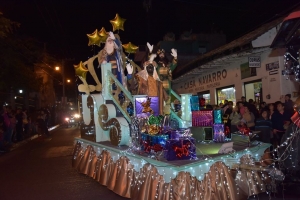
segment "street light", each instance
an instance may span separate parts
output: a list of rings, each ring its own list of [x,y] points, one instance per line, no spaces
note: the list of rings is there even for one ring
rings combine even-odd
[[[65,104],[65,77],[64,68],[64,64],[62,60],[61,71],[62,77],[62,81],[63,91],[62,103],[63,107]],[[60,66],[56,66],[55,69],[56,71],[60,71]]]
[[[70,83],[72,81],[69,79],[67,79],[67,82]]]

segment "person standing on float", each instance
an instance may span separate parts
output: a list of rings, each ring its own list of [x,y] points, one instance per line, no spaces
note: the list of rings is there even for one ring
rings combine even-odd
[[[104,48],[99,52],[98,57],[99,64],[111,63],[112,71],[112,73],[125,88],[127,89],[126,79],[125,78],[123,70],[122,49],[122,45],[119,37],[117,34],[115,35],[111,32],[109,32],[109,35],[106,41]],[[117,87],[115,83],[114,84],[113,82],[112,87],[113,90],[117,90]]]
[[[171,92],[171,90],[172,72],[174,71],[177,66],[177,52],[175,49],[171,49],[171,54],[173,57],[173,58],[172,62],[169,62],[166,56],[165,51],[164,49],[159,49],[157,52],[157,56],[155,62],[157,63],[157,67],[156,70],[158,74],[160,80],[163,84],[163,86],[169,96]],[[153,47],[153,45],[151,45],[148,43],[147,42],[148,49],[149,47],[149,52],[152,53]]]

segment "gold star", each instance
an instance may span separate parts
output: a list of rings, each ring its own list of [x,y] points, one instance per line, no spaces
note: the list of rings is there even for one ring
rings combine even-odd
[[[79,61],[81,62],[77,65],[74,65],[75,70],[75,74],[78,76],[84,78],[82,79],[86,79],[86,75],[89,70],[83,65],[82,61]]]
[[[88,46],[95,45],[100,46],[101,40],[101,38],[99,34],[98,35],[98,31],[97,29],[91,34],[87,34],[87,36],[89,40]]]
[[[113,31],[117,30],[121,30],[120,29],[124,31],[124,22],[127,20],[122,18],[118,15],[118,12],[113,20],[110,20],[110,24],[111,23],[113,27]]]
[[[125,50],[125,52],[130,53],[136,53],[136,51],[137,51],[139,47],[135,45],[130,42],[128,44],[124,44],[122,45]]]
[[[99,30],[98,34],[100,37],[100,41],[101,43],[105,43],[108,36],[108,34],[103,26],[100,31]]]

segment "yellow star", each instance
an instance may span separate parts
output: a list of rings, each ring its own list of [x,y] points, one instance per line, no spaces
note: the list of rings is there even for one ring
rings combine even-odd
[[[98,34],[100,37],[100,41],[101,43],[105,43],[108,36],[108,34],[103,26],[100,31],[99,30]]]
[[[101,38],[99,34],[98,35],[98,31],[97,29],[91,34],[87,34],[87,36],[89,40],[88,46],[95,45],[100,46],[101,40]]]
[[[124,44],[122,45],[125,50],[125,52],[130,53],[136,53],[136,51],[137,51],[139,47],[135,45],[130,42],[128,44]]]
[[[113,20],[110,20],[110,24],[111,23],[113,27],[113,31],[117,30],[121,30],[120,29],[124,31],[124,22],[127,20],[122,18],[118,15],[118,12]]]
[[[81,62],[77,65],[74,65],[75,70],[75,74],[78,76],[84,78],[82,79],[86,79],[86,75],[89,70],[83,65],[82,61],[79,61]]]

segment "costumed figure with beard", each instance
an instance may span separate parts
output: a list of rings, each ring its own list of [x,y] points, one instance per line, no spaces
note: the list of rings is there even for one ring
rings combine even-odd
[[[123,70],[122,51],[122,45],[120,39],[118,35],[115,35],[111,32],[109,32],[109,35],[106,41],[104,48],[99,52],[98,57],[99,64],[110,63],[112,68],[112,72],[122,85],[126,88],[127,88],[126,81]],[[116,90],[117,88],[115,83],[114,82],[111,89]]]
[[[155,62],[156,60],[157,66],[157,70],[159,77],[159,79],[163,82],[163,86],[165,89],[168,95],[170,95],[171,89],[172,73],[175,69],[177,66],[177,52],[175,49],[171,49],[173,58],[172,63],[171,61],[170,63],[165,54],[165,50],[163,49],[159,49],[157,52],[158,57],[157,55]],[[151,54],[152,51],[154,46],[150,46],[149,43],[147,45]]]
[[[144,69],[136,74],[134,75],[132,74],[134,70],[132,66],[129,62],[126,66],[128,73],[127,77],[128,83],[127,83],[129,91],[134,95],[146,95],[150,97],[155,96],[159,97],[159,106],[160,110],[159,114],[163,115],[164,111],[164,102],[168,101],[169,97],[164,88],[162,83],[159,78],[155,68],[156,68],[156,64],[155,61],[153,61],[156,56],[157,55],[153,54],[150,56],[150,60],[145,62],[144,65]]]

